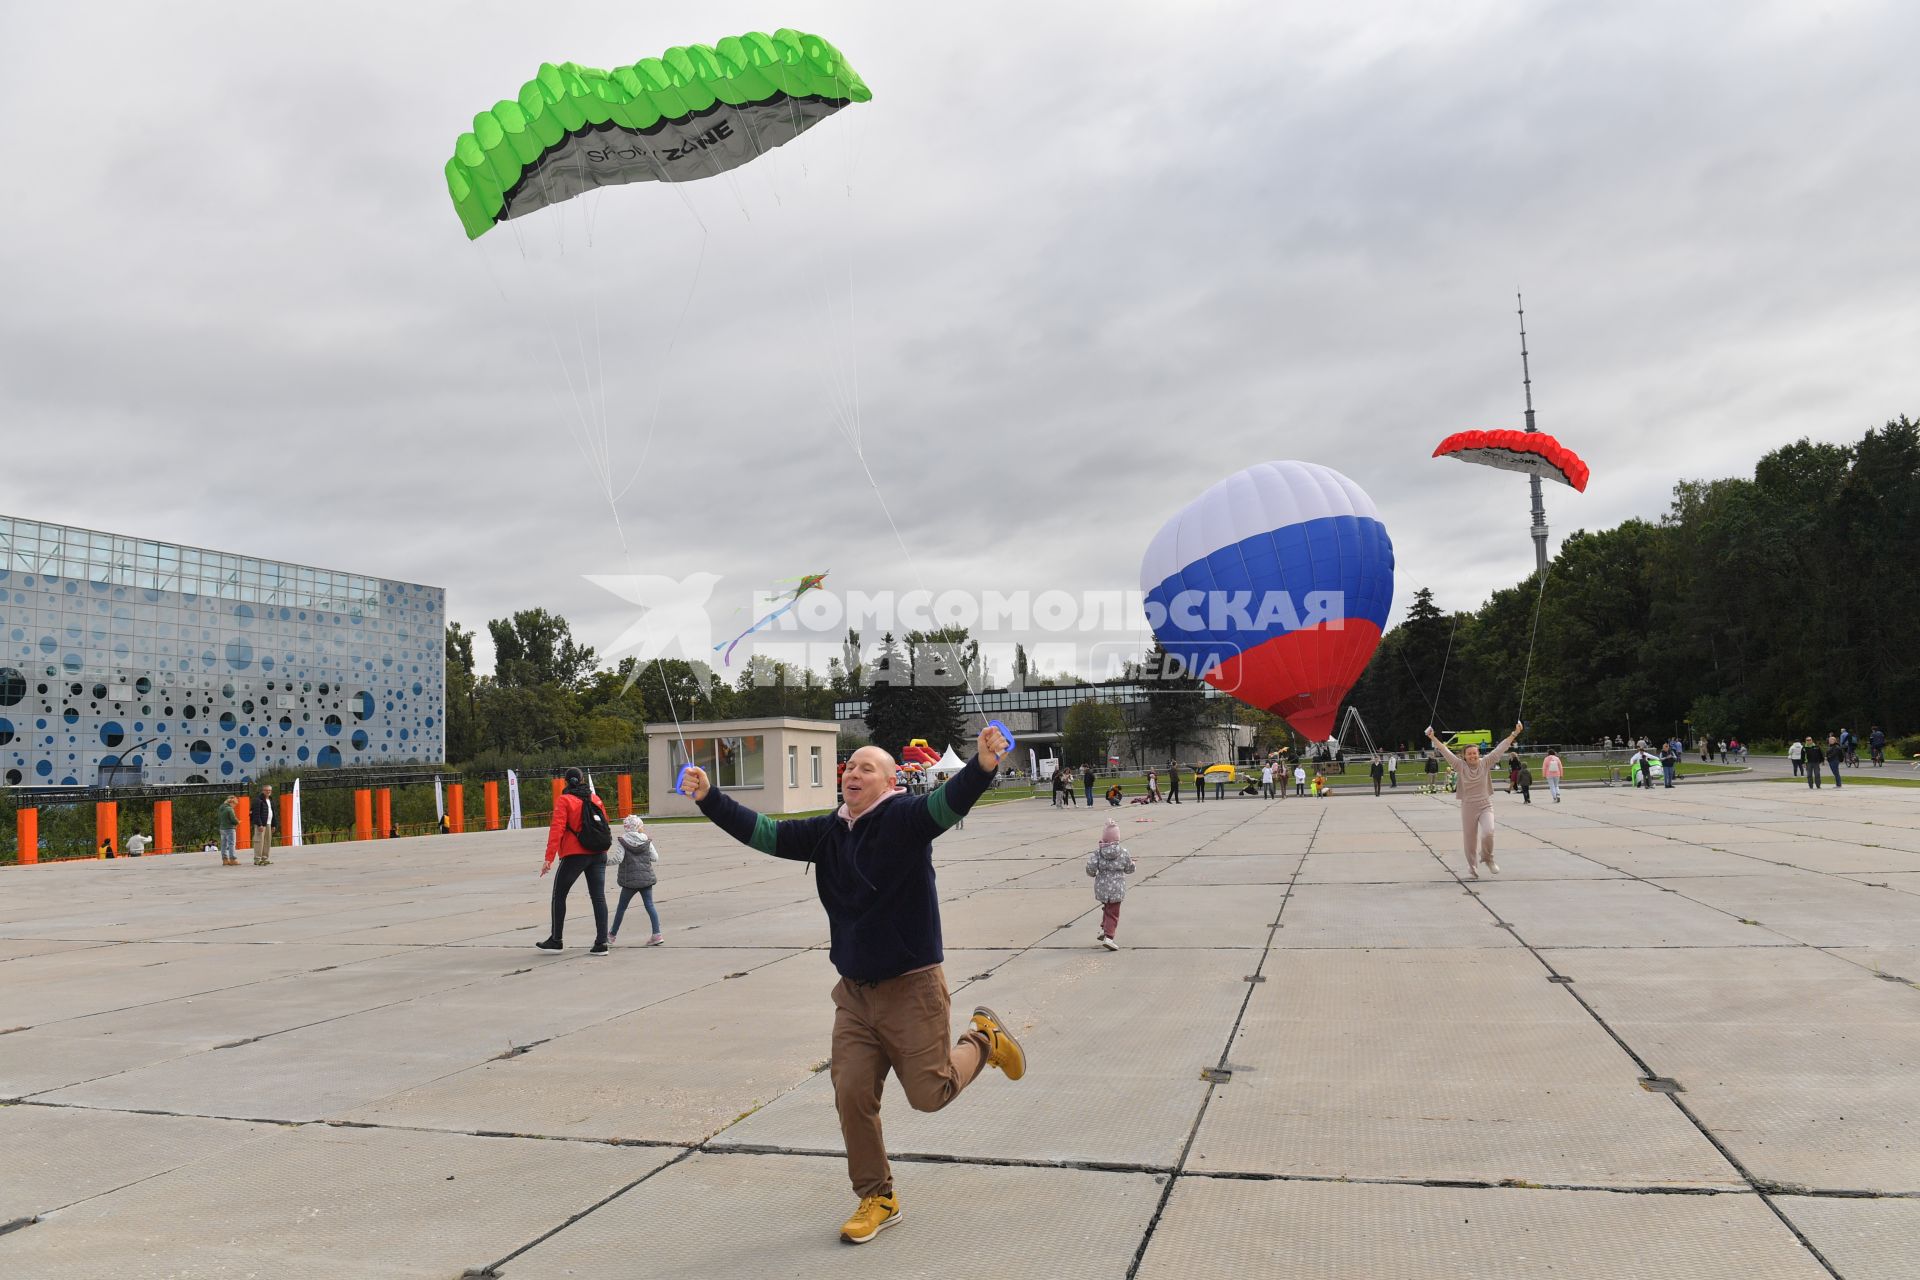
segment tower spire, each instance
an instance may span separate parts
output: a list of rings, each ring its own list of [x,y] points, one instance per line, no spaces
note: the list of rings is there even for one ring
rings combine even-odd
[[[1548,529],[1545,519],[1541,477],[1535,475],[1530,477],[1531,515],[1531,533],[1536,554],[1536,572],[1543,580],[1547,567],[1547,551]],[[1524,298],[1516,292],[1519,320],[1525,406],[1524,428],[1527,433],[1538,432],[1531,394],[1530,367],[1524,316]]]

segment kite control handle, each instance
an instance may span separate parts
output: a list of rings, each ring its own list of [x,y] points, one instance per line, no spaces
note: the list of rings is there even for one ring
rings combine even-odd
[[[987,727],[997,729],[1005,740],[1007,752],[1011,752],[1016,744],[1016,738],[1003,722],[997,719],[988,720]]]
[[[696,766],[690,762],[681,766],[677,775],[674,789],[677,794],[686,795],[685,787],[686,775]]]

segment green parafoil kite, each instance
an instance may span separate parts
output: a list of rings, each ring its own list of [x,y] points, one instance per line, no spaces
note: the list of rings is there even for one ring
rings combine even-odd
[[[661,56],[607,71],[570,64],[543,64],[514,100],[502,101],[475,117],[472,131],[460,136],[445,171],[451,199],[470,240],[496,225],[600,187],[645,181],[686,181],[721,174],[781,145],[849,104],[871,100],[869,89],[831,43],[814,35],[783,28],[770,35],[756,31],[708,44],[671,48]]]

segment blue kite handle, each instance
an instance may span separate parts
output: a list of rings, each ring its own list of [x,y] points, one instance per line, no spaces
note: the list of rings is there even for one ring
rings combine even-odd
[[[677,775],[674,789],[676,793],[685,795],[684,785],[687,773],[696,766],[690,762],[683,764]]]
[[[1016,744],[1017,740],[1010,730],[998,719],[988,720],[987,727],[997,729],[1006,741],[1006,751],[1011,752]]]

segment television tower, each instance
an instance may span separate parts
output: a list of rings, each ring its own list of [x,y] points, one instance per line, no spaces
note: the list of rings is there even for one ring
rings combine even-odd
[[[1548,527],[1545,520],[1541,478],[1534,474],[1530,479],[1531,509],[1531,534],[1536,554],[1536,573],[1544,582],[1548,561],[1547,549]],[[1531,396],[1531,384],[1524,321],[1524,303],[1522,295],[1517,294],[1525,400],[1525,432],[1534,433],[1538,431]]]

